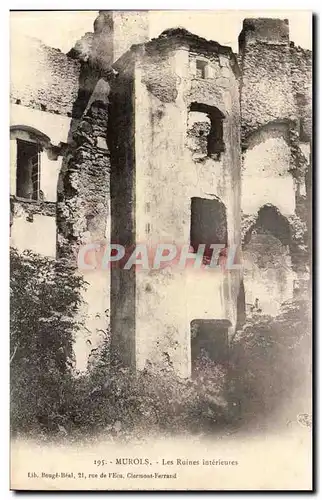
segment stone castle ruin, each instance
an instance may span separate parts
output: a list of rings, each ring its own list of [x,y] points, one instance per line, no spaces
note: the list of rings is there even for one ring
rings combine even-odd
[[[116,242],[130,248],[140,241],[152,246],[161,243],[190,244],[195,251],[199,243],[222,242],[242,248],[243,270],[208,270],[167,268],[147,271],[117,269],[86,271],[87,290],[84,294],[84,330],[77,335],[75,346],[76,370],[84,370],[102,341],[101,331],[111,330],[111,347],[125,365],[140,370],[149,367],[158,370],[168,364],[180,377],[189,377],[201,349],[206,349],[216,358],[226,358],[230,339],[247,316],[255,310],[275,316],[284,302],[307,292],[310,274],[311,138],[311,109],[312,53],[290,42],[288,19],[245,19],[239,38],[239,51],[236,55],[231,48],[195,35],[182,28],[168,29],[152,40],[148,39],[149,13],[142,11],[100,11],[92,33],[86,33],[67,54],[47,46],[38,40],[15,37],[12,41],[11,81],[11,245],[21,252],[27,249],[54,259],[66,259],[77,268],[77,254],[83,245],[93,242]]]

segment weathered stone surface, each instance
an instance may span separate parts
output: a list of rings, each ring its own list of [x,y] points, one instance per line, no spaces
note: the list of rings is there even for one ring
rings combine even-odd
[[[245,226],[254,224],[265,204],[269,204],[283,215],[289,226],[290,235],[289,248],[291,263],[287,272],[287,257],[279,258],[276,250],[276,258],[279,262],[277,273],[269,269],[259,270],[256,276],[256,263],[248,250],[250,243],[244,243],[246,264],[251,263],[245,277],[246,301],[252,301],[249,295],[255,293],[253,282],[257,284],[257,294],[262,296],[261,301],[265,300],[265,290],[270,289],[270,295],[277,313],[283,300],[293,297],[293,281],[302,280],[309,262],[308,239],[307,231],[310,224],[310,185],[311,173],[310,156],[303,145],[311,140],[311,115],[312,51],[300,49],[288,40],[288,20],[266,19],[246,19],[239,40],[240,51],[239,60],[241,68],[241,122],[243,153],[242,180],[242,208]],[[258,255],[264,251],[274,260],[274,252],[268,249],[258,247]],[[267,303],[265,307],[268,311],[270,307]]]
[[[259,42],[263,42],[274,45],[288,45],[289,41],[289,23],[288,19],[264,18],[246,18],[243,23],[243,29],[239,36],[239,46],[243,49],[245,45],[257,44]]]
[[[106,137],[108,120],[108,107],[103,103],[96,100],[82,118],[73,132],[70,145],[65,156],[59,181],[58,190],[57,222],[58,230],[58,256],[70,257],[75,260],[81,245],[88,242],[89,235],[92,242],[104,241],[106,234],[107,220],[109,213],[109,174],[110,164],[108,151],[97,146],[97,138]]]
[[[148,70],[144,71],[143,81],[147,87],[148,91],[156,97],[162,102],[166,103],[175,101],[177,97],[177,83],[178,77],[177,77],[169,59],[162,56],[162,54],[149,57],[145,64]]]
[[[310,141],[312,136],[312,52],[295,46],[291,44],[290,52],[291,62],[291,78],[297,109],[297,117],[301,120],[300,129],[301,140],[306,141]]]
[[[38,201],[34,201],[18,199],[14,196],[11,196],[11,208],[15,214],[19,208],[17,207],[22,207],[24,211],[29,215],[40,214],[47,216],[56,217],[56,203],[52,202]]]
[[[271,45],[261,42],[259,42],[248,47],[246,46],[243,52],[242,65],[241,109],[242,117],[242,136],[244,140],[259,127],[275,120],[289,120],[294,119],[296,112],[295,102],[292,91],[291,73],[289,53],[289,46]]]
[[[10,98],[12,103],[20,104],[32,108],[63,115],[71,116],[73,111],[73,105],[78,93],[80,66],[79,62],[70,58],[59,50],[44,45],[41,41],[34,38],[23,37],[17,36],[12,40],[11,81]]]
[[[82,246],[88,243],[96,243],[103,244],[109,240],[110,212],[109,204],[110,186],[110,165],[109,152],[106,147],[102,148],[102,140],[106,143],[108,120],[108,109],[107,98],[103,101],[94,101],[90,106],[72,131],[69,145],[63,163],[58,186],[57,221],[57,258],[66,258],[74,267],[76,272],[83,274],[88,286],[83,294],[82,327],[77,334],[74,347],[76,362],[76,370],[82,372],[97,362],[95,360],[100,354],[109,331],[109,278],[108,271],[96,269],[89,273],[81,267],[77,271],[77,258]]]
[[[239,41],[239,58],[241,73],[241,92],[242,140],[246,141],[248,136],[259,127],[274,121],[302,121],[303,134],[309,138],[311,134],[311,96],[312,74],[312,51],[300,49],[289,42],[288,20],[272,19],[245,19]]]

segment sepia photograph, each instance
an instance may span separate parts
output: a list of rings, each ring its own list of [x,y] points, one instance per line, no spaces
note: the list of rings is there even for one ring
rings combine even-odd
[[[14,490],[211,490],[293,490],[312,491],[312,18],[312,11],[234,10],[14,10],[10,14],[10,489]]]

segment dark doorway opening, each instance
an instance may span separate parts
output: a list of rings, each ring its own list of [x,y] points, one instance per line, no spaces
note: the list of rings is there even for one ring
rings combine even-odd
[[[192,374],[194,376],[202,363],[208,361],[220,364],[225,364],[228,360],[229,351],[228,334],[228,329],[231,325],[230,320],[212,320],[196,319],[191,322],[191,352]]]

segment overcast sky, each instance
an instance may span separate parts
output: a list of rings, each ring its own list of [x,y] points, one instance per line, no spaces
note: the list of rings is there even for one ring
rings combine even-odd
[[[237,39],[242,27],[242,22],[245,17],[271,17],[288,18],[290,27],[290,39],[304,48],[311,48],[311,13],[307,11],[269,11],[241,11],[237,10],[225,11],[150,11],[150,38],[156,37],[164,30],[171,27],[181,26],[203,37],[214,40],[224,45],[229,45],[236,53],[238,49]],[[83,34],[88,31],[93,31],[93,23],[98,13],[97,11],[40,11],[30,12],[11,12],[11,24],[12,36],[16,33],[32,36],[40,39],[47,45],[60,49],[64,52],[68,51]]]

